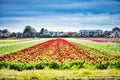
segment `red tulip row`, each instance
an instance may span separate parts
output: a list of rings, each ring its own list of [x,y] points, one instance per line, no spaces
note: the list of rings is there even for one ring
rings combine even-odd
[[[81,61],[85,62],[89,62],[89,61],[101,63],[103,61],[113,60],[116,59],[116,60],[120,59],[120,57],[114,57],[110,58],[106,56],[96,56],[92,54],[91,54],[84,49],[83,50],[82,45],[78,47],[77,45],[79,44],[75,44],[63,39],[53,39],[48,41],[47,41],[36,45],[28,48],[22,49],[24,50],[19,51],[9,54],[4,55],[0,57],[0,61],[9,61],[9,62],[13,61],[26,63],[33,62],[43,61],[45,62],[52,61],[56,61],[62,63],[65,61],[81,60]]]

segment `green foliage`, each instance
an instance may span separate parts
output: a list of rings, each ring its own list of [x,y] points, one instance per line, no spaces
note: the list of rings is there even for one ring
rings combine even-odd
[[[93,70],[96,69],[96,65],[89,63],[84,63],[83,65],[85,69],[89,69]]]
[[[25,26],[24,32],[23,33],[23,37],[26,38],[32,38],[36,37],[36,30],[30,26]]]
[[[0,62],[0,69],[8,68],[11,69],[19,71],[25,70],[40,69],[46,69],[44,68],[49,67],[50,69],[73,69],[71,70],[75,69],[79,69],[83,68],[88,69],[106,69],[111,68],[111,69],[115,68],[116,69],[120,69],[120,62],[118,61],[112,61],[104,62],[100,64],[101,63],[92,64],[88,63],[84,63],[80,61],[75,61],[71,62],[67,62],[63,64],[62,64],[61,68],[60,68],[60,64],[56,62],[39,62],[35,64],[26,63],[22,63],[8,62]]]
[[[49,63],[40,62],[36,64],[35,67],[37,69],[44,69],[48,64]]]
[[[100,64],[97,64],[96,67],[98,69],[102,69],[113,68],[120,69],[120,61],[111,61],[107,62],[104,62]]]
[[[71,63],[71,67],[72,66],[76,65],[78,68],[78,69],[83,68],[83,62],[79,61],[74,61]]]
[[[54,62],[50,62],[49,64],[49,68],[52,69],[59,69],[60,67],[60,65],[58,63]]]
[[[79,69],[84,67],[83,64],[83,62],[79,61],[74,61],[72,62],[68,62],[64,63],[62,69]]]
[[[30,70],[34,69],[35,66],[32,64],[25,64],[25,68],[26,70]]]
[[[0,69],[4,68],[8,68],[9,64],[10,63],[4,62],[0,62]]]
[[[109,65],[109,62],[104,62],[100,64],[97,64],[96,67],[98,69],[107,69]]]
[[[110,65],[110,68],[113,68],[120,69],[120,61],[111,61],[109,65]]]
[[[62,69],[70,69],[71,65],[68,61],[67,63],[64,63],[62,67]]]
[[[20,63],[10,63],[9,65],[9,69],[13,69],[16,70],[21,71],[26,69],[24,64]]]
[[[41,28],[40,32],[41,36],[42,34],[43,36],[44,28]]]

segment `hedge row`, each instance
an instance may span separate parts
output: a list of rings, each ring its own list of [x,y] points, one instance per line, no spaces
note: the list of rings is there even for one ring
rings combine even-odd
[[[55,62],[39,62],[35,64],[22,63],[8,62],[0,62],[0,69],[6,68],[11,69],[17,70],[20,71],[25,70],[40,69],[44,69],[45,67],[49,67],[51,69],[74,69],[87,68],[91,69],[91,67],[97,69],[102,69],[113,68],[120,69],[120,61],[114,61],[108,62],[104,62],[100,64],[94,64],[84,63],[80,61],[74,61],[72,62],[66,62],[60,65],[59,63]]]
[[[112,61],[108,62],[104,62],[100,64],[97,64],[96,67],[98,69],[102,69],[113,68],[120,69],[120,61]]]
[[[59,69],[60,65],[58,63],[54,62],[47,62],[49,63],[43,62],[39,62],[35,64],[19,63],[11,62],[0,62],[0,69],[6,68],[11,69],[18,70],[19,71],[26,70],[39,69],[44,69],[45,67],[49,67],[51,69]]]

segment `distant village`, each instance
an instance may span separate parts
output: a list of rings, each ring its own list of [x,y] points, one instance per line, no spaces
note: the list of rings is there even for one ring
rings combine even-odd
[[[43,28],[39,31],[41,32],[38,32],[35,30],[36,29],[30,26],[26,26],[22,33],[20,32],[15,32],[17,33],[13,32],[11,33],[10,31],[6,29],[2,30],[0,30],[0,38],[7,38],[11,37],[22,38],[36,38],[36,37],[40,38],[44,38],[59,37],[74,37],[72,38],[77,37],[75,38],[80,37],[103,37],[112,38],[119,37],[120,39],[120,28],[119,27],[115,27],[111,30],[109,31],[105,30],[107,31],[99,30],[80,30],[77,32],[64,32],[60,31],[62,32],[54,31],[50,31],[46,29]]]

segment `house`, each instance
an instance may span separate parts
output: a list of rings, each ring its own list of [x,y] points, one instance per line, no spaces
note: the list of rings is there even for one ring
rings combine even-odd
[[[77,33],[79,33],[79,36],[84,37],[97,37],[103,33],[103,31],[101,30],[81,30]]]
[[[23,33],[19,32],[17,32],[16,35],[17,38],[22,38],[23,37]]]
[[[59,32],[55,32],[55,36],[59,36]]]
[[[2,30],[0,30],[0,37],[8,37],[12,34],[6,29]]]
[[[108,30],[104,31],[104,33],[105,37],[109,38],[112,33],[112,31],[106,31]]]
[[[57,36],[57,32],[51,31],[49,31],[49,32],[52,37]]]
[[[65,36],[67,34],[64,32],[59,32],[59,36]]]
[[[44,29],[43,34],[43,36],[50,36],[51,35],[49,31],[46,29]]]
[[[120,37],[120,28],[116,27],[112,29],[112,35],[111,33],[110,37]]]
[[[45,29],[43,31],[43,36],[52,36],[53,37],[58,36],[62,36],[66,35],[65,32],[52,31],[47,31],[49,30]]]

